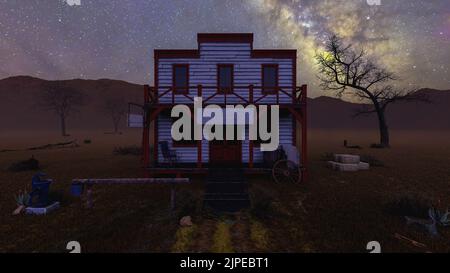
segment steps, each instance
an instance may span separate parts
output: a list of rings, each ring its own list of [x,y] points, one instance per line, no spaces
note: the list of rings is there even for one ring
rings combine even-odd
[[[335,154],[334,157],[334,161],[328,161],[327,163],[330,168],[337,171],[348,172],[353,172],[363,170],[369,170],[370,166],[369,163],[363,162],[360,161],[360,156],[356,155],[340,154]]]
[[[210,168],[205,184],[204,206],[206,206],[220,212],[225,212],[232,213],[241,210],[250,206],[250,203],[248,191],[248,185],[242,169],[238,168],[228,169],[220,169]]]

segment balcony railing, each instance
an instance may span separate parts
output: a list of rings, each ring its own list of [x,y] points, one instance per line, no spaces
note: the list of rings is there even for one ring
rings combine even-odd
[[[306,103],[307,90],[306,85],[297,87],[289,86],[282,86],[270,88],[271,89],[260,86],[249,85],[245,86],[235,86],[225,89],[214,86],[199,85],[180,88],[176,88],[172,86],[161,86],[148,88],[150,104],[167,104],[190,103],[194,103],[194,97],[202,97],[204,104],[247,104],[302,104]]]

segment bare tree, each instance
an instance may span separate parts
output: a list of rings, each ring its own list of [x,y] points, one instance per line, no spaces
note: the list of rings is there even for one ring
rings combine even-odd
[[[380,135],[380,147],[389,147],[390,143],[389,132],[385,114],[388,106],[396,102],[403,101],[427,101],[427,97],[423,94],[419,94],[416,89],[409,90],[396,88],[393,82],[399,80],[394,74],[381,67],[375,62],[371,60],[363,49],[357,51],[353,50],[352,45],[344,45],[343,41],[335,35],[330,36],[325,45],[326,51],[315,56],[319,66],[319,78],[321,87],[325,90],[334,91],[339,98],[347,91],[361,101],[370,102],[371,106],[362,108],[356,112],[355,116],[376,113],[378,118],[379,131]]]
[[[108,115],[109,115],[112,120],[114,128],[114,133],[118,133],[120,122],[127,112],[126,103],[122,98],[109,98],[105,101],[104,108],[104,112]]]
[[[38,105],[45,110],[50,111],[54,113],[58,116],[60,120],[60,124],[61,132],[62,136],[68,136],[66,132],[66,121],[70,114],[75,113],[79,111],[79,107],[84,104],[84,95],[80,91],[76,90],[71,87],[64,85],[58,82],[53,82],[48,84],[44,91],[38,95]]]

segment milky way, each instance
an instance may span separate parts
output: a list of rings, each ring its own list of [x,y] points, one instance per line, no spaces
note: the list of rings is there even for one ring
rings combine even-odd
[[[366,0],[250,0],[246,1],[202,0],[177,1],[121,0],[0,0],[0,78],[22,74],[51,79],[84,78],[113,78],[139,83],[152,83],[153,64],[153,48],[196,48],[196,32],[253,32],[255,36],[255,48],[294,48],[299,50],[298,82],[311,84],[314,96],[323,94],[317,87],[314,54],[320,50],[325,37],[331,33],[337,33],[355,46],[364,48],[379,62],[398,74],[404,85],[418,86],[445,89],[450,89],[450,0],[421,1],[415,0],[381,0],[381,5],[369,5]]]

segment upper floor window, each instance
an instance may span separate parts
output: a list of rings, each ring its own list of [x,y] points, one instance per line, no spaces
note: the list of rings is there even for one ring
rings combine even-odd
[[[217,70],[218,68],[218,76],[217,74],[218,80],[218,93],[232,93],[233,91],[233,75],[234,69],[232,64],[219,64]]]
[[[189,65],[187,64],[174,64],[173,67],[173,81],[174,93],[183,94],[189,93]]]
[[[276,64],[263,64],[262,67],[262,89],[263,93],[276,93],[278,90],[278,65]]]

